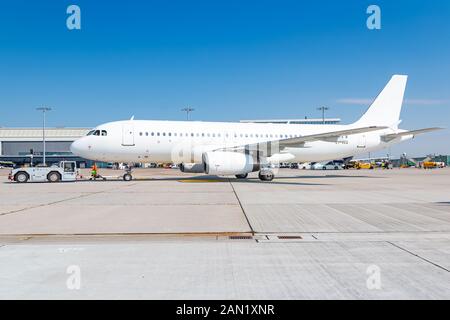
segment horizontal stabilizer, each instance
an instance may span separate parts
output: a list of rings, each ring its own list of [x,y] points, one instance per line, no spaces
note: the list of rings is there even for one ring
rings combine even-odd
[[[390,141],[399,137],[412,135],[414,136],[420,134],[431,132],[444,129],[445,128],[434,127],[432,128],[427,128],[415,130],[401,132],[399,133],[389,134],[381,136],[382,140],[386,141]]]

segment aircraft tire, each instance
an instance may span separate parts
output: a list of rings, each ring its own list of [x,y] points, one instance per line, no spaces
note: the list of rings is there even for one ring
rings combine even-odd
[[[266,170],[268,171],[261,172],[263,171],[260,171],[258,176],[261,181],[272,181],[274,177],[274,175],[272,171]]]

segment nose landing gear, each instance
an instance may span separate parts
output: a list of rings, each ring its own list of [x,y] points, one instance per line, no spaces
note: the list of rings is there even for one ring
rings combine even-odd
[[[132,176],[132,172],[131,167],[128,167],[124,170],[126,170],[123,176],[123,180],[126,181],[130,181],[134,178]]]
[[[130,181],[132,180],[132,176],[131,173],[125,173],[123,176],[123,180],[126,181]]]

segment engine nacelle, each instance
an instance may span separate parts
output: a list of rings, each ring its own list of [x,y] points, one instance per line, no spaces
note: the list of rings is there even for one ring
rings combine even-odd
[[[220,175],[231,175],[244,174],[260,170],[260,165],[251,155],[242,153],[234,152],[207,152],[203,154],[203,163],[205,168],[204,172],[207,174]]]
[[[189,173],[204,173],[205,171],[204,164],[202,163],[183,163],[181,164],[180,165],[180,169],[182,172]]]

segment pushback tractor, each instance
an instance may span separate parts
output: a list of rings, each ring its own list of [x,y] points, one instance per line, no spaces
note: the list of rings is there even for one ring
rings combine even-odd
[[[12,170],[9,175],[9,180],[14,181],[19,183],[34,182],[51,182],[72,181],[76,181],[79,174],[75,161],[60,161],[59,165],[47,167],[31,167],[17,168]]]

